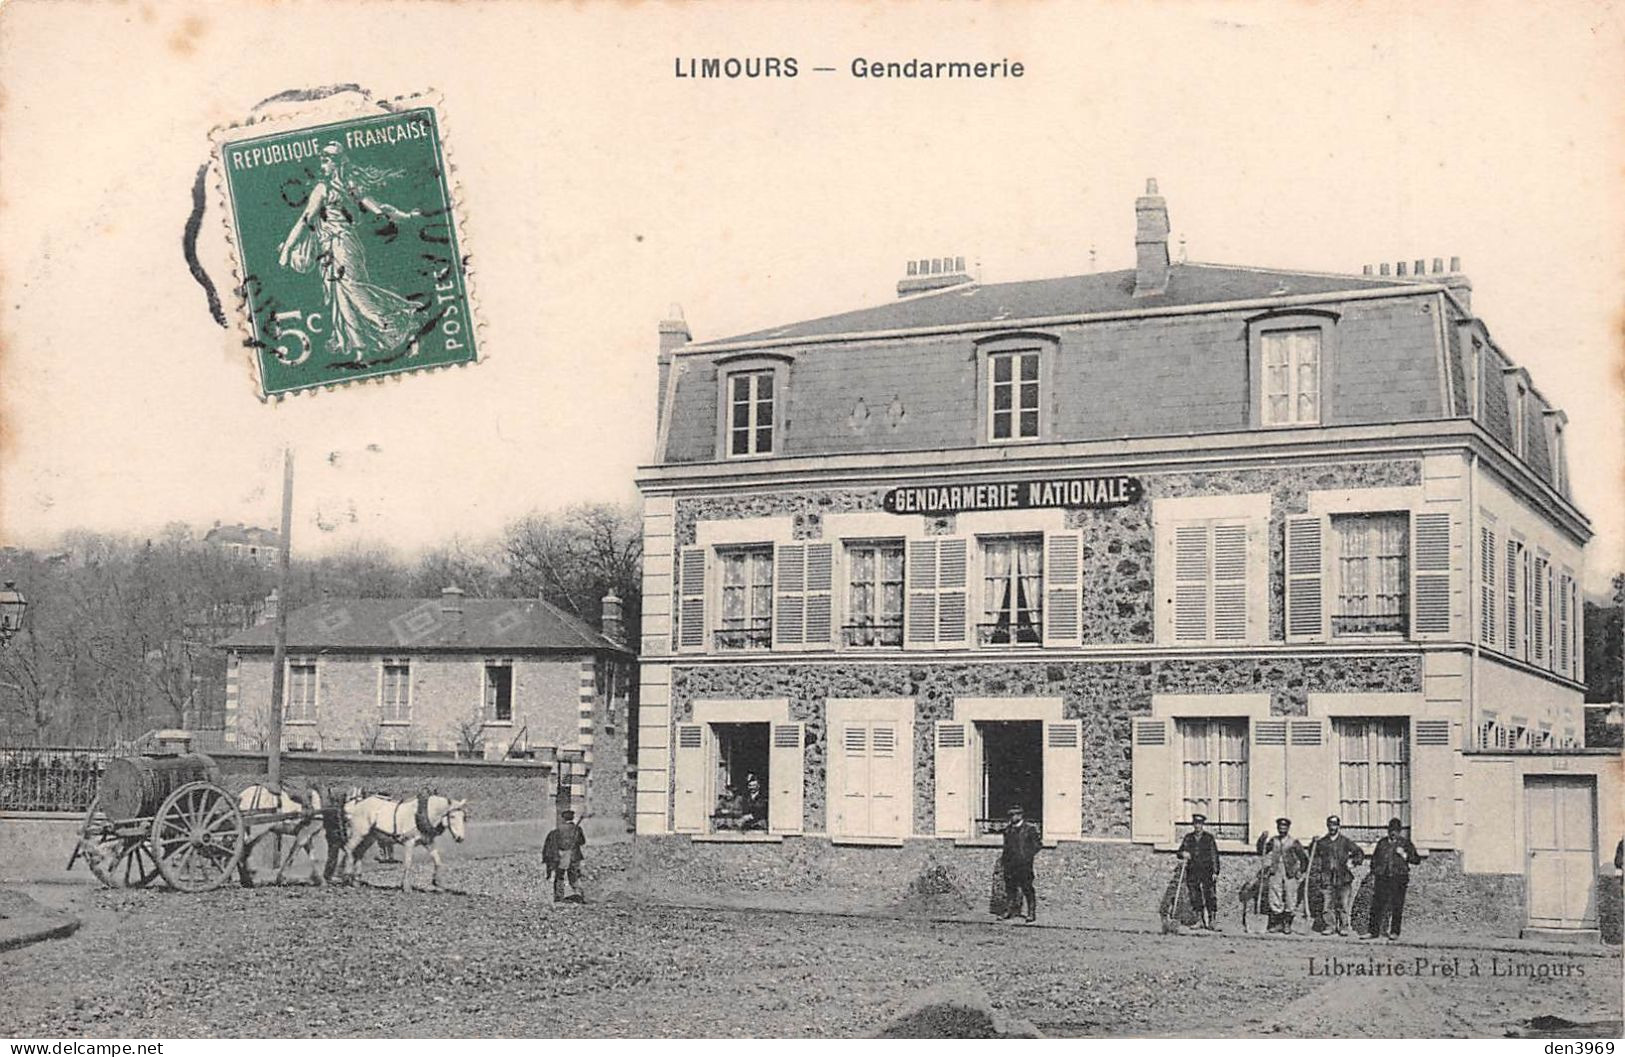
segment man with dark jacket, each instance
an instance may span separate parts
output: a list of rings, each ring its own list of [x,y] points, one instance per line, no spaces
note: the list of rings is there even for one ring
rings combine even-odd
[[[1291,819],[1283,817],[1276,820],[1276,832],[1261,834],[1257,843],[1257,850],[1261,860],[1261,901],[1268,913],[1268,932],[1290,933],[1302,891],[1308,856],[1300,842],[1290,834]]]
[[[1037,827],[1026,821],[1023,808],[1017,804],[1008,810],[1008,822],[1003,835],[1003,848],[1000,861],[1004,876],[1006,892],[1005,919],[1016,917],[1025,904],[1026,909],[1025,920],[1030,923],[1036,921],[1036,899],[1033,862],[1041,846],[1041,836]]]
[[[1403,825],[1400,819],[1394,817],[1388,823],[1386,836],[1377,843],[1372,856],[1372,875],[1376,877],[1370,922],[1370,938],[1375,939],[1384,936],[1384,917],[1390,918],[1386,934],[1390,939],[1398,939],[1400,935],[1410,867],[1420,862],[1420,857],[1413,843],[1402,834]]]
[[[560,812],[560,824],[546,836],[542,854],[547,873],[553,880],[555,902],[585,902],[580,886],[580,868],[586,837],[574,820],[574,810],[566,809]],[[566,898],[565,891],[566,880],[571,893]]]
[[[1311,842],[1309,854],[1313,882],[1322,894],[1323,908],[1320,926],[1323,931],[1334,928],[1338,935],[1348,935],[1354,892],[1354,869],[1364,863],[1365,853],[1356,843],[1340,832],[1340,818],[1334,815],[1327,817],[1327,833]]]
[[[1219,855],[1213,835],[1205,830],[1206,817],[1201,814],[1192,814],[1192,829],[1182,840],[1177,857],[1185,862],[1185,881],[1197,919],[1197,927],[1216,932],[1216,881],[1219,871]]]

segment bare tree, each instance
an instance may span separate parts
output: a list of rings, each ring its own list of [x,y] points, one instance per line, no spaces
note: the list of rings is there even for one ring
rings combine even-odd
[[[595,627],[599,626],[602,596],[612,591],[623,599],[625,627],[631,640],[635,641],[641,614],[642,523],[635,507],[585,503],[554,513],[529,515],[509,525],[503,538],[513,587],[550,601]]]

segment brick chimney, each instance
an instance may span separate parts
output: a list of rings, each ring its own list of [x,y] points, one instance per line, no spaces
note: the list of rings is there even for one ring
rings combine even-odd
[[[274,587],[264,600],[260,614],[255,624],[263,625],[271,623],[276,619],[280,604],[279,592]]]
[[[612,591],[602,598],[601,619],[601,633],[607,638],[619,645],[626,645],[626,631],[624,622],[623,603],[621,598]]]
[[[443,614],[452,615],[461,615],[463,611],[463,604],[464,592],[454,584],[443,588],[441,595],[440,609]]]
[[[1136,248],[1137,262],[1134,295],[1138,297],[1166,293],[1170,267],[1168,248],[1169,220],[1165,199],[1159,195],[1156,180],[1150,177],[1147,181],[1146,193],[1136,200]]]
[[[662,423],[666,410],[665,404],[674,351],[690,342],[691,336],[680,305],[672,303],[666,317],[658,324],[659,342],[657,388],[657,430]]]
[[[973,278],[967,273],[964,256],[908,260],[905,265],[906,277],[899,281],[896,288],[899,297],[947,288],[971,282]]]

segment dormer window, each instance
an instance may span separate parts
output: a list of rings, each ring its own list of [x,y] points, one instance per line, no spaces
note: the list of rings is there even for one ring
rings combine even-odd
[[[1056,342],[1052,336],[1036,333],[998,335],[977,343],[979,402],[982,410],[979,439],[990,444],[1044,439],[1052,430],[1049,395],[1054,390],[1051,383]]]
[[[1287,427],[1323,425],[1327,420],[1324,380],[1327,360],[1332,356],[1337,315],[1319,310],[1304,309],[1266,313],[1248,321],[1249,358],[1252,378],[1253,424],[1264,427]]]
[[[770,353],[745,353],[718,362],[718,415],[717,450],[720,458],[743,458],[775,455],[783,453],[788,379],[792,360],[788,357]]]

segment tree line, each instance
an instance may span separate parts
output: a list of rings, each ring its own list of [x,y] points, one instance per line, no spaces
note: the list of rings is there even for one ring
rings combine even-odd
[[[50,548],[0,550],[0,579],[15,581],[29,603],[22,630],[0,652],[0,745],[37,744],[106,746],[161,727],[218,728],[224,721],[226,656],[214,644],[262,619],[277,570],[205,542],[187,525],[175,523],[153,538],[84,531],[69,532]],[[540,597],[597,628],[603,595],[612,591],[623,599],[627,641],[638,642],[642,554],[641,521],[635,507],[589,504],[517,518],[491,539],[453,539],[409,557],[375,544],[291,561],[287,599],[290,610],[327,598],[433,597],[454,584],[472,598]]]

